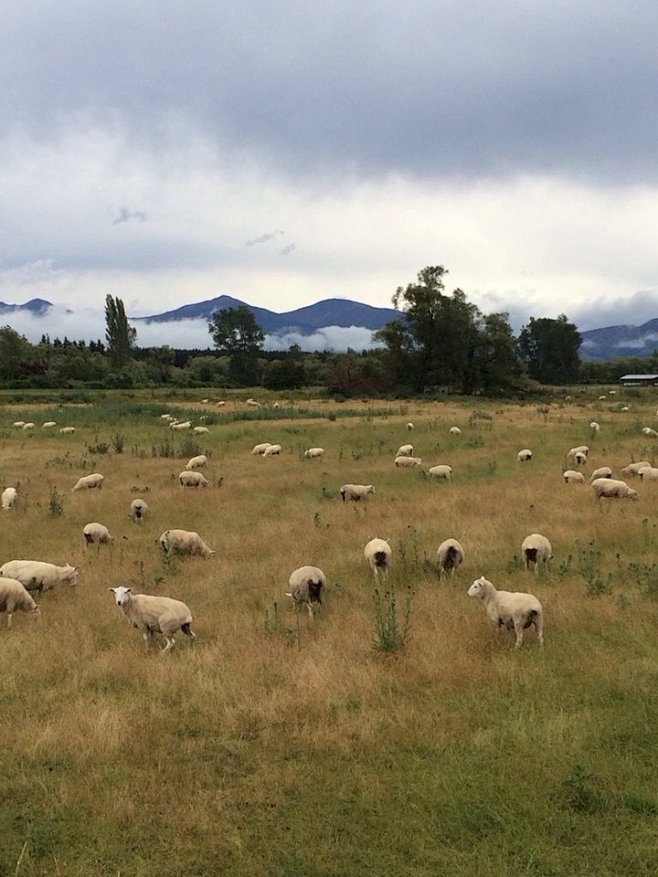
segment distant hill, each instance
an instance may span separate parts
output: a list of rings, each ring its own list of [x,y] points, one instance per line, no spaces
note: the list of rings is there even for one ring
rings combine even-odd
[[[52,303],[42,299],[36,298],[28,301],[23,304],[11,304],[0,301],[0,316],[6,314],[14,313],[20,311],[28,311],[37,316],[45,316],[49,308],[53,307]]]
[[[653,318],[640,326],[626,325],[613,326],[581,332],[581,346],[579,351],[582,359],[601,360],[607,360],[618,357],[646,357],[652,354],[658,347],[658,318]]]

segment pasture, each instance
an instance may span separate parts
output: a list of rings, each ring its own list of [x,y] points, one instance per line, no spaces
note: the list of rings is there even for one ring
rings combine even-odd
[[[86,405],[0,398],[0,486],[18,486],[18,505],[0,513],[0,562],[23,557],[79,566],[79,583],[39,595],[40,620],[17,613],[9,630],[2,614],[0,875],[88,877],[344,877],[448,875],[452,877],[595,877],[658,874],[658,484],[629,479],[640,499],[595,499],[589,485],[563,484],[567,450],[583,443],[591,448],[583,474],[608,464],[616,475],[631,460],[658,460],[658,440],[641,432],[658,424],[656,391],[621,391],[602,402],[593,388],[566,401],[515,404],[479,399],[438,402],[360,400],[343,402],[280,395],[280,407],[245,411],[246,393],[230,395],[224,409],[200,401],[209,391],[181,395],[100,394]],[[196,643],[179,634],[172,652],[147,649],[107,590],[118,585],[184,600],[193,611]],[[533,592],[545,607],[545,649],[530,630],[518,651],[511,634],[493,630],[481,603],[465,596],[470,583],[481,574],[506,590]],[[284,597],[291,571],[307,563],[320,567],[328,577],[324,604],[313,620]],[[165,556],[157,545],[160,534],[171,527],[195,530],[216,553],[212,558]],[[389,538],[393,553],[390,579],[376,588],[362,548],[373,537]],[[534,531],[550,538],[554,557],[548,571],[524,570],[520,542]],[[463,543],[466,560],[452,578],[438,576],[436,548],[448,536]],[[207,456],[208,488],[182,489],[177,474],[199,452]],[[82,527],[93,520],[106,524],[115,539],[111,545],[85,546]],[[159,418],[164,412],[208,426],[208,434],[175,433]],[[345,481],[376,485],[376,495],[343,504],[338,491]],[[423,469],[395,469],[394,452],[410,441]],[[70,491],[80,476],[98,471],[106,477],[102,490]],[[128,518],[130,502],[143,497],[151,509],[140,526]],[[249,452],[260,441],[282,444],[281,456],[264,459]],[[453,468],[452,481],[432,479],[424,470],[444,462]],[[323,458],[306,460],[302,452],[313,445],[327,449]],[[17,419],[35,421],[34,432],[11,427]],[[532,462],[518,463],[518,450],[533,449]]]

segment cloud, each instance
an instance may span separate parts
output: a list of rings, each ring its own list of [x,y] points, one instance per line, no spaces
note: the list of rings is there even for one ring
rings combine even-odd
[[[636,292],[627,297],[620,297],[610,300],[598,298],[583,303],[576,307],[570,317],[582,331],[609,326],[641,326],[646,322],[658,317],[658,292],[644,290]]]
[[[124,205],[117,210],[111,207],[109,211],[115,214],[111,225],[118,225],[128,222],[132,220],[136,220],[140,222],[148,222],[149,216],[146,212],[138,210],[132,210]]]
[[[282,256],[286,256],[290,254],[296,250],[297,248],[295,243],[292,243],[287,246],[281,250],[279,254]]]
[[[278,229],[270,233],[266,233],[254,239],[246,241],[246,246],[251,247],[257,245],[262,244],[281,236],[286,233],[282,230]]]

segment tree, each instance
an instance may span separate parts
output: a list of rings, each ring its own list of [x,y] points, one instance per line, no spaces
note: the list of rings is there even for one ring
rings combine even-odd
[[[126,317],[124,305],[121,299],[108,294],[106,298],[105,310],[106,326],[106,338],[110,360],[114,369],[121,369],[129,361],[131,350],[135,344],[137,334],[135,329],[130,326]]]
[[[517,346],[521,359],[525,364],[530,377],[544,384],[563,384],[576,381],[579,376],[580,363],[579,350],[581,338],[576,326],[568,321],[566,315],[560,314],[557,319],[545,318],[536,319],[531,317],[527,326],[523,327],[518,339]]]
[[[236,308],[231,308],[215,312],[209,325],[209,331],[212,336],[215,347],[220,351],[229,355],[231,359],[230,376],[236,382],[243,385],[255,384],[257,372],[257,358],[265,339],[264,333],[258,325],[252,312],[247,306],[241,305]]]
[[[499,393],[508,387],[512,381],[521,371],[517,356],[515,340],[507,312],[485,315],[478,354],[481,382],[484,393]]]

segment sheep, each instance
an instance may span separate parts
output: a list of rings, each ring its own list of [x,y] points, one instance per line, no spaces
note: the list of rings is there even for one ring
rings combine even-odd
[[[191,458],[186,465],[186,470],[193,470],[199,468],[205,467],[207,464],[207,457],[202,454]]]
[[[159,540],[162,549],[166,552],[194,555],[199,554],[206,558],[214,556],[215,552],[207,546],[197,532],[180,529],[169,529],[162,533]]]
[[[390,566],[392,551],[388,541],[380,538],[374,538],[365,545],[364,552],[365,558],[372,568],[376,581],[380,574],[387,576]]]
[[[56,421],[47,421],[42,424],[42,429],[50,429],[56,426]]]
[[[129,515],[135,523],[140,524],[149,509],[148,505],[142,498],[136,498],[131,502]]]
[[[183,430],[188,430],[191,426],[191,422],[190,420],[182,422],[170,423],[170,429],[178,431]]]
[[[25,425],[25,421],[21,420],[13,422],[12,426],[18,429],[22,429]]]
[[[374,485],[351,484],[349,483],[344,485],[340,488],[340,492],[343,502],[354,501],[359,501],[369,494],[375,494],[375,489]]]
[[[429,468],[428,471],[430,475],[437,478],[441,478],[446,480],[450,480],[452,475],[453,468],[446,464],[440,464]]]
[[[589,423],[590,430],[594,433],[598,433],[600,430],[600,425],[597,421],[593,421]]]
[[[629,406],[622,406],[620,410],[620,411],[624,413],[629,411]]]
[[[216,407],[223,407],[227,404],[226,403],[224,400],[220,400],[215,403],[216,405]]]
[[[590,484],[595,480],[602,478],[612,478],[612,470],[609,466],[604,466],[598,468],[593,471],[589,479]]]
[[[532,457],[532,451],[526,448],[518,452],[517,457],[517,461],[522,462],[531,461]]]
[[[280,444],[271,444],[263,451],[262,458],[273,456],[279,456],[282,449],[282,447]]]
[[[68,583],[73,587],[78,583],[78,568],[67,564],[60,566],[47,562],[31,560],[12,560],[3,564],[0,568],[0,577],[6,577],[18,579],[28,591],[45,591],[50,590],[60,583]]]
[[[264,442],[255,445],[251,451],[252,455],[263,455],[266,449],[272,445],[268,442]]]
[[[654,480],[658,480],[658,468],[653,467],[649,466],[650,467],[644,467],[639,471],[638,475],[641,480],[645,481]]]
[[[461,435],[461,431],[459,427],[455,426],[454,426],[450,428],[449,433],[450,435],[454,435],[456,436]]]
[[[417,467],[422,465],[422,459],[417,457],[409,456],[397,456],[394,461],[396,467],[409,468]]]
[[[35,427],[35,423],[33,422],[27,422],[23,425],[22,430],[27,430],[29,431],[34,429]]]
[[[276,400],[273,404],[273,409],[279,409],[280,407],[280,403],[277,401]]]
[[[583,452],[577,451],[573,458],[575,464],[579,466],[585,465],[587,461],[587,457]]]
[[[409,431],[411,431],[415,429],[415,426],[413,422],[407,422],[405,428]]]
[[[108,544],[112,542],[113,538],[106,526],[97,522],[90,522],[85,525],[83,529],[83,535],[87,546],[91,544]]]
[[[642,430],[643,434],[650,437],[658,437],[658,431],[649,427],[644,427]]]
[[[534,625],[540,645],[544,646],[543,627],[543,611],[541,603],[535,596],[527,593],[498,590],[483,575],[472,583],[467,592],[468,597],[479,598],[484,601],[487,616],[496,624],[498,629],[504,627],[508,630],[514,630],[516,637],[515,648],[519,648],[523,642],[523,631],[532,625]]]
[[[463,563],[465,555],[463,548],[459,541],[453,538],[448,538],[441,543],[437,551],[438,563],[441,574],[448,573],[452,576],[457,568]]]
[[[637,462],[628,464],[627,466],[621,469],[621,474],[624,475],[638,476],[639,471],[643,468],[651,466],[651,462],[645,460]]]
[[[207,427],[203,426],[195,426],[193,429],[193,433],[198,435],[203,434],[209,433],[210,431]]]
[[[297,569],[290,575],[289,582],[290,591],[284,594],[291,597],[296,611],[301,608],[302,604],[306,605],[310,617],[313,618],[314,614],[312,603],[316,603],[321,606],[323,592],[326,586],[326,577],[322,570],[317,567],[307,565]]]
[[[414,448],[412,444],[408,443],[400,446],[396,453],[395,457],[406,456],[413,456]]]
[[[101,489],[104,481],[104,476],[99,473],[94,473],[81,477],[71,491],[77,491],[83,489]]]
[[[246,400],[246,405],[253,408],[258,409],[262,407],[260,402],[257,401],[251,398],[250,398]]]
[[[525,568],[529,569],[532,562],[534,565],[535,573],[538,573],[541,563],[548,569],[549,561],[553,558],[551,543],[545,536],[537,533],[533,533],[525,537],[522,543],[521,551]]]
[[[174,418],[172,414],[168,413],[164,413],[160,415],[160,418],[168,422],[170,422],[174,421]]]
[[[76,430],[75,427],[71,426],[64,426],[66,427],[61,427],[59,430],[60,434],[74,434]]]
[[[304,457],[308,459],[312,459],[319,458],[323,456],[325,452],[324,448],[318,447],[312,447],[314,448],[309,448],[304,451]]]
[[[8,487],[2,492],[1,499],[2,510],[10,510],[14,508],[18,496],[16,488],[12,487]]]
[[[585,479],[582,473],[574,470],[565,470],[563,473],[563,478],[565,483],[581,484],[585,483]]]
[[[181,487],[186,488],[208,487],[209,482],[202,473],[194,470],[185,470],[180,472],[178,478]]]
[[[19,580],[9,577],[5,577],[0,582],[0,612],[6,612],[8,621],[7,626],[11,628],[13,613],[18,610],[28,612],[35,618],[40,617],[40,609],[24,586]]]
[[[607,478],[601,478],[593,481],[591,485],[596,498],[626,498],[637,499],[639,495],[637,491],[630,487],[623,481]]]
[[[163,652],[169,651],[175,644],[174,634],[180,630],[189,637],[192,644],[196,636],[191,627],[192,615],[188,606],[181,601],[169,597],[140,594],[133,594],[130,587],[107,588],[114,593],[116,604],[121,607],[131,625],[141,631],[147,648],[157,632],[163,634],[166,640]]]
[[[575,457],[575,455],[579,453],[583,454],[587,457],[589,453],[589,447],[585,445],[581,445],[573,448],[569,450],[567,454],[567,458],[571,458]]]

